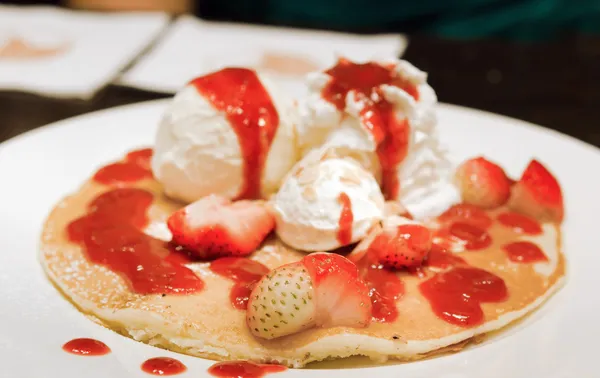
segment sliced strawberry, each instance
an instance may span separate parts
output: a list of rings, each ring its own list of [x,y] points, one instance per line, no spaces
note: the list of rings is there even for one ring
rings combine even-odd
[[[271,339],[295,333],[313,327],[332,327],[336,326],[365,327],[370,323],[372,315],[372,307],[367,286],[358,275],[358,268],[347,259],[339,255],[330,253],[313,253],[298,262],[282,266],[273,270],[261,278],[250,295],[247,310],[246,320],[251,333],[258,337]]]
[[[172,214],[166,222],[173,236],[172,242],[188,249],[200,258],[207,259],[229,256],[243,256],[254,252],[274,227],[274,219],[263,203],[251,201],[244,201],[232,202],[228,199],[215,195],[210,195],[199,200]]]
[[[509,199],[511,183],[501,167],[489,161],[482,157],[477,157],[466,161],[460,165],[456,172],[456,180],[460,190],[463,202],[485,208],[493,208],[503,205]]]
[[[384,226],[384,233],[377,237],[369,249],[375,250],[378,257],[378,262],[385,267],[397,269],[420,266],[428,254],[431,244],[432,236],[430,230],[423,226],[408,224],[399,226],[394,230],[387,231]]]
[[[357,247],[348,257],[352,261],[359,262],[366,253],[370,264],[381,265],[388,268],[399,269],[420,266],[426,257],[431,246],[433,236],[431,231],[424,226],[416,222],[403,218],[393,216],[384,219],[383,226],[374,228],[370,233]]]
[[[438,217],[438,221],[444,225],[456,222],[468,223],[478,227],[486,229],[492,224],[492,220],[484,210],[474,205],[466,204],[458,204],[452,206]]]
[[[541,163],[536,160],[532,160],[523,173],[519,181],[514,185],[509,206],[516,211],[543,221],[562,222],[564,214],[563,198],[561,188],[557,180]]]
[[[247,306],[246,321],[249,329],[253,335],[266,339],[271,339],[299,332],[315,326],[316,304],[314,289],[312,279],[303,263],[300,261],[295,263],[284,265],[271,271],[262,277],[250,294]]]
[[[302,259],[313,280],[317,301],[317,311],[316,322],[317,326],[326,327],[338,326],[363,327],[369,325],[372,315],[372,307],[368,287],[360,277],[356,265],[346,258],[337,254],[327,253],[314,253]]]

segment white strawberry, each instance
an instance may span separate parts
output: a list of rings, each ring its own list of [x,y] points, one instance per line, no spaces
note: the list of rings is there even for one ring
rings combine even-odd
[[[336,326],[365,327],[370,323],[372,306],[366,285],[359,276],[357,267],[345,257],[331,253],[312,253],[301,261],[279,267],[263,277],[255,287],[250,296],[247,311],[247,323],[250,330],[255,336],[267,339],[271,339],[295,333],[313,327],[332,327]]]
[[[269,339],[300,331],[314,325],[316,308],[316,304],[314,296],[313,282],[305,267],[301,262],[283,266],[272,271],[263,277],[251,293],[247,310],[247,323],[253,334],[260,337]]]

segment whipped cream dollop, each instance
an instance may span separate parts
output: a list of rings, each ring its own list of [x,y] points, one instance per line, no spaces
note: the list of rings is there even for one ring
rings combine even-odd
[[[379,183],[383,184],[383,173],[378,148],[381,142],[374,131],[369,105],[382,100],[389,104],[395,120],[406,120],[409,128],[406,138],[406,155],[394,169],[385,175],[396,175],[399,188],[396,195],[387,198],[399,200],[414,215],[418,217],[432,215],[440,206],[440,199],[445,205],[456,200],[458,195],[450,181],[451,167],[445,151],[440,145],[437,134],[435,108],[437,98],[434,91],[427,83],[427,75],[408,62],[401,60],[389,60],[369,63],[390,70],[392,77],[400,78],[404,85],[380,84],[365,96],[365,88],[353,89],[350,83],[340,82],[337,87],[350,86],[340,93],[344,98],[327,98],[324,94],[335,84],[335,68],[329,71],[312,73],[308,77],[309,95],[299,101],[299,116],[298,137],[301,156],[305,155],[315,148],[325,146],[336,149],[338,154],[351,157],[373,174]],[[397,137],[395,130],[390,130],[388,137]]]
[[[230,122],[227,113],[214,106],[212,99],[206,97],[191,83],[178,92],[169,106],[161,122],[156,136],[152,166],[154,176],[163,185],[167,195],[186,202],[192,202],[210,194],[217,194],[233,199],[239,196],[245,184],[245,162],[239,136]],[[266,198],[276,192],[283,178],[292,167],[297,160],[297,154],[295,132],[296,114],[292,100],[283,93],[264,75],[256,75],[268,94],[278,114],[278,123],[275,134],[268,149],[260,181],[260,197]],[[233,79],[221,85],[240,86],[234,90],[246,91],[245,82],[237,82]],[[248,101],[252,101],[253,93],[247,93]],[[241,104],[239,112],[247,111]]]
[[[357,162],[351,158],[338,156],[333,148],[322,148],[313,150],[294,167],[283,183],[279,191],[272,201],[272,206],[276,221],[276,233],[282,241],[294,248],[306,251],[323,251],[332,250],[358,241],[364,238],[371,227],[382,219],[384,212],[384,198],[374,177]]]

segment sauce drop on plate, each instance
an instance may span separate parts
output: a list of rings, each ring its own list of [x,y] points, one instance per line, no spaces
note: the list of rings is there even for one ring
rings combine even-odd
[[[244,182],[241,191],[237,196],[238,199],[256,199],[261,197],[261,179],[270,147],[279,125],[279,115],[269,94],[254,71],[246,68],[226,68],[221,70],[195,79],[191,84],[217,109],[225,113],[228,120],[237,135],[243,157]]]
[[[418,102],[419,96],[417,88],[411,83],[396,72],[394,65],[386,66],[372,62],[360,64],[341,58],[336,65],[325,72],[331,79],[324,88],[321,96],[342,112],[345,108],[347,95],[351,90],[363,106],[360,116],[362,122],[372,134],[377,145],[377,153],[382,170],[382,190],[386,198],[396,198],[399,192],[399,184],[397,172],[397,166],[407,157],[411,131],[407,119],[397,119],[393,106],[386,98],[380,87],[384,85],[394,86],[403,89]]]
[[[186,371],[187,367],[181,362],[175,359],[167,357],[159,357],[146,360],[141,366],[141,370],[149,374],[163,376],[168,376],[180,374]]]
[[[269,268],[258,262],[247,258],[231,257],[225,257],[214,260],[210,264],[210,269],[215,273],[234,281],[235,283],[230,292],[230,301],[233,307],[240,310],[246,310],[249,296],[252,290],[256,284],[263,276],[269,272]]]
[[[62,348],[66,352],[78,355],[85,356],[98,356],[105,355],[111,352],[110,348],[102,342],[94,339],[88,338],[78,338],[70,341],[64,344]]]
[[[269,364],[258,364],[246,361],[230,361],[226,362],[220,362],[213,365],[208,369],[208,373],[216,377],[225,378],[260,378],[267,374],[281,372],[288,370],[285,366]]]

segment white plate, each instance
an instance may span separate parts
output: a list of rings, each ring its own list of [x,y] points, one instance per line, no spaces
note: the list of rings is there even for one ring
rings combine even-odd
[[[203,377],[212,362],[161,350],[118,335],[90,321],[65,300],[46,279],[37,261],[38,240],[42,224],[51,207],[65,195],[75,190],[97,168],[135,147],[151,145],[156,126],[166,102],[156,101],[99,112],[64,121],[26,134],[0,145],[0,373],[0,377],[13,378],[100,378],[151,377],[140,370],[140,364],[149,357],[174,356],[188,366],[188,372],[177,377]],[[458,160],[476,154],[484,154],[499,162],[513,175],[518,175],[532,157],[540,158],[558,177],[566,197],[566,221],[564,225],[564,247],[568,259],[569,275],[566,286],[539,310],[522,322],[478,345],[460,353],[418,362],[344,370],[344,377],[434,377],[438,378],[523,377],[597,377],[597,348],[600,337],[600,272],[600,230],[596,227],[600,208],[600,150],[568,137],[516,120],[454,106],[440,105],[439,112],[441,138]],[[114,352],[101,357],[79,357],[62,352],[61,345],[75,337],[91,337],[104,341]],[[290,370],[272,377],[329,377],[334,372],[325,369],[331,364],[320,364],[317,370]]]

